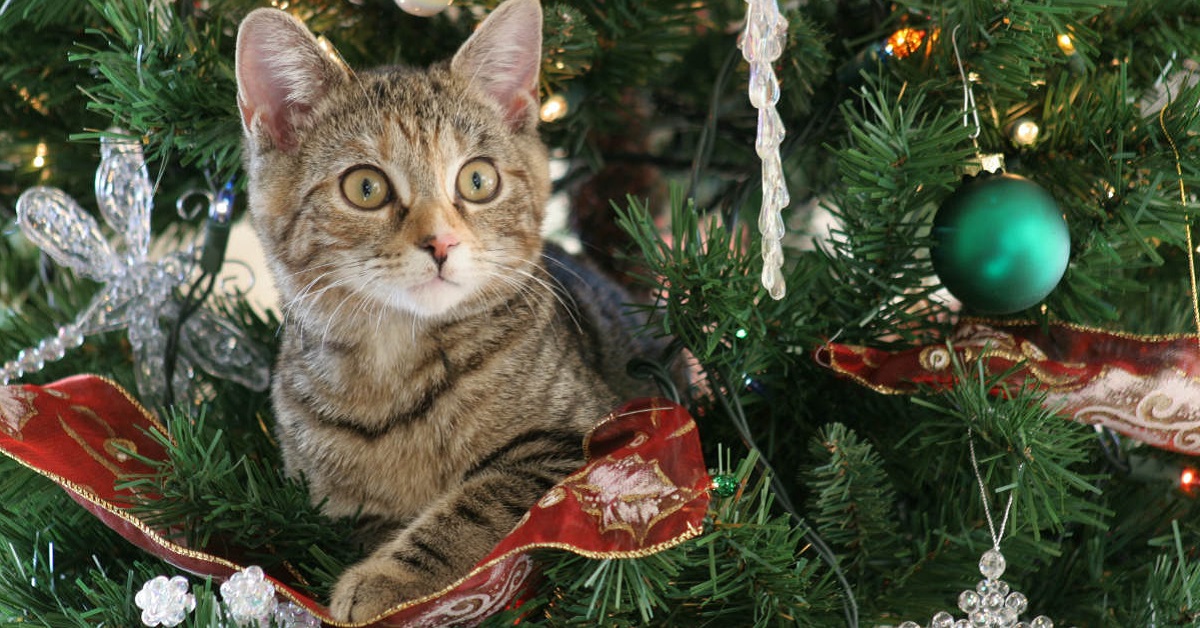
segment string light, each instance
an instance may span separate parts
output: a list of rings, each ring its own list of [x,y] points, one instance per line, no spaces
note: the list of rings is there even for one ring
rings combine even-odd
[[[541,106],[539,116],[542,121],[548,123],[557,121],[566,116],[569,111],[569,105],[567,99],[560,94],[552,94]]]
[[[1076,52],[1076,48],[1070,35],[1064,33],[1057,36],[1057,43],[1060,49],[1065,55],[1070,56],[1074,55]]]
[[[884,51],[888,54],[898,59],[903,59],[919,49],[926,35],[926,31],[909,27],[903,27],[893,33],[885,42]]]
[[[1034,145],[1038,140],[1040,129],[1036,121],[1030,118],[1019,118],[1012,127],[1011,138],[1016,146],[1027,147]]]
[[[318,47],[326,56],[330,60],[347,72],[352,73],[349,67],[333,45],[326,37],[320,36],[317,40]]]
[[[1190,495],[1195,493],[1200,484],[1200,477],[1194,469],[1188,468],[1184,468],[1180,474],[1179,483],[1182,490]]]
[[[35,149],[35,155],[31,163],[32,167],[38,169],[44,168],[46,164],[46,158],[48,154],[48,148],[45,142],[39,142]]]

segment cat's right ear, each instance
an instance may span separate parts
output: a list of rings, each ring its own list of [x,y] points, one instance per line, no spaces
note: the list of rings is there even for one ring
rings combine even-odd
[[[310,112],[329,89],[349,76],[349,71],[332,50],[324,50],[302,22],[284,11],[268,8],[259,8],[246,15],[239,28],[235,61],[238,86],[238,102],[247,136],[260,143],[267,137],[277,149],[289,152],[297,147],[297,133],[308,125]]]

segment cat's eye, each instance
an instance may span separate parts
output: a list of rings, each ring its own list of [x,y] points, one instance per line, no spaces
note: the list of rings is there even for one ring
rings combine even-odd
[[[341,191],[347,202],[360,209],[367,210],[377,210],[391,199],[391,188],[387,178],[382,172],[371,166],[357,166],[345,172],[341,179]]]
[[[493,163],[489,160],[480,158],[472,160],[463,166],[457,177],[457,191],[461,198],[472,203],[483,203],[494,199],[499,190],[499,174]]]

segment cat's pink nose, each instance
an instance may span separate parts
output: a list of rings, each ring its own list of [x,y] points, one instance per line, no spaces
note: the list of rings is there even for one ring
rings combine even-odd
[[[426,249],[440,268],[447,258],[450,248],[456,246],[461,242],[453,232],[444,234],[427,236],[422,242],[422,248]]]

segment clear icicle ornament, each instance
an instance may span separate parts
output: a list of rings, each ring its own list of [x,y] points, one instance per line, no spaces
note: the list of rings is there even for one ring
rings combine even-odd
[[[781,56],[787,37],[787,22],[782,15],[776,0],[747,0],[748,5],[745,24],[739,43],[743,56],[749,64],[749,100],[758,111],[756,151],[762,161],[762,203],[759,219],[763,260],[762,283],[773,299],[782,299],[787,292],[782,272],[783,260],[782,240],[786,229],[781,212],[790,202],[779,149],[787,131],[775,107],[780,97],[779,83],[772,64]]]
[[[60,326],[57,334],[19,352],[16,358],[0,366],[0,385],[43,369],[46,362],[62,359],[67,351],[81,345],[86,336],[126,328],[136,364],[135,374],[140,398],[155,407],[165,400],[168,385],[176,400],[197,400],[192,388],[193,363],[214,375],[262,391],[269,383],[269,360],[265,350],[252,342],[237,326],[214,313],[201,308],[186,320],[179,333],[179,350],[171,383],[166,381],[164,365],[167,339],[162,327],[177,318],[180,308],[172,294],[192,276],[199,255],[193,245],[154,260],[149,259],[153,191],[140,143],[104,137],[101,141],[101,161],[95,176],[95,191],[100,214],[115,236],[110,241],[95,218],[62,190],[40,186],[28,189],[17,199],[17,224],[24,235],[60,265],[103,286],[74,322]],[[232,213],[232,196],[209,198],[214,210]]]

